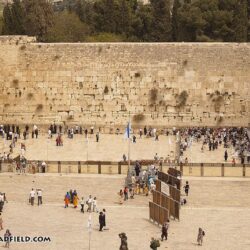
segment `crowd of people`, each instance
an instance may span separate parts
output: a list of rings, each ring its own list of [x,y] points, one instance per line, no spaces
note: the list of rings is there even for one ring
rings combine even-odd
[[[229,155],[228,150],[231,149],[232,151],[231,156],[232,154],[231,160],[230,158],[231,163],[235,164],[237,159],[242,164],[250,162],[250,145],[249,130],[243,127],[235,128],[237,127],[221,128],[195,127],[193,128],[180,129],[179,131],[181,139],[180,148],[180,159],[184,164],[183,157],[184,153],[187,149],[192,147],[193,142],[201,142],[201,152],[208,151],[214,151],[221,147],[225,148],[223,157],[226,163],[228,161]]]

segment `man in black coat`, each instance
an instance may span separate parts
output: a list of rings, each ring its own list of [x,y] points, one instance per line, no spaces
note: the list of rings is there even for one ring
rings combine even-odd
[[[100,226],[99,231],[102,231],[103,228],[105,223],[105,218],[102,211],[101,213],[100,211],[99,218],[99,224]]]

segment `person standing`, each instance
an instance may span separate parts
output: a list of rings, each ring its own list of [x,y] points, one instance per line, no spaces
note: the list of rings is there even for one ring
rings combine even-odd
[[[188,181],[186,181],[186,185],[184,187],[185,193],[187,197],[189,192],[190,187]]]
[[[203,237],[205,236],[205,233],[202,228],[199,228],[198,230],[198,234],[197,239],[198,245],[202,245],[203,241]]]
[[[106,228],[106,211],[104,208],[102,212],[103,212],[103,226],[105,230]]]
[[[167,220],[167,222],[162,225],[162,230],[161,239],[163,242],[164,238],[164,236],[167,241],[168,236],[169,222],[169,220]]]
[[[41,205],[42,205],[42,190],[40,189],[37,190],[38,202],[38,206]]]
[[[98,198],[94,197],[93,202],[93,212],[97,212],[98,213],[97,203],[97,199]]]
[[[123,194],[124,192],[124,201],[128,200],[128,187],[125,187],[124,190]]]
[[[93,200],[91,195],[89,195],[89,197],[87,201],[87,203],[88,207],[87,212],[91,212],[91,211]]]
[[[3,230],[3,221],[1,213],[0,214],[0,231]]]
[[[228,156],[227,149],[224,154],[224,158],[226,162],[228,158]]]
[[[99,142],[99,132],[97,132],[96,135],[96,142]]]
[[[84,208],[85,202],[84,197],[82,197],[80,202],[81,208],[81,212],[84,213]]]
[[[99,231],[103,231],[102,230],[104,226],[104,217],[103,212],[100,212],[99,217],[99,222],[100,228],[99,226]]]
[[[30,192],[30,202],[32,206],[34,206],[35,192],[33,188],[32,189]]]
[[[4,238],[6,242],[5,245],[6,248],[9,248],[10,242],[11,234],[9,230],[10,229],[7,229],[4,235]]]

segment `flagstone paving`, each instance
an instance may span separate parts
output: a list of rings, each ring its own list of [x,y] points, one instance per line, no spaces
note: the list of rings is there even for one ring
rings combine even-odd
[[[89,235],[87,227],[88,213],[82,214],[80,208],[74,209],[70,206],[67,210],[63,208],[63,197],[65,192],[71,188],[78,191],[79,197],[91,194],[98,197],[98,208],[107,208],[107,225],[109,229],[103,232],[98,232],[98,213],[92,213],[91,250],[114,250],[119,249],[119,242],[118,233],[123,232],[127,233],[129,250],[149,250],[150,237],[160,237],[160,228],[148,221],[148,201],[152,197],[136,196],[134,200],[130,200],[123,205],[119,205],[117,192],[123,186],[125,175],[78,175],[40,174],[23,176],[14,174],[0,174],[0,191],[6,192],[9,202],[5,205],[3,215],[4,229],[9,228],[14,236],[51,236],[51,243],[12,243],[10,249],[21,250],[34,250],[39,249],[59,250],[63,249],[70,250],[89,249]],[[238,249],[245,250],[249,249],[250,243],[249,233],[250,209],[250,179],[244,178],[199,178],[191,177],[186,179],[190,181],[190,194],[187,205],[181,209],[181,218],[179,222],[171,220],[169,232],[169,240],[162,243],[160,249],[183,250],[203,249],[210,250],[233,250]],[[43,189],[44,205],[31,207],[28,203],[28,195],[31,187]],[[202,227],[206,233],[203,247],[196,246],[196,239],[198,227]],[[0,236],[3,236],[4,231],[0,231]],[[3,245],[0,241],[0,247]]]

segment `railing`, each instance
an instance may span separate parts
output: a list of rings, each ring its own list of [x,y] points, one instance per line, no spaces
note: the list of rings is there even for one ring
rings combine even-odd
[[[250,177],[250,164],[242,164],[220,163],[194,163],[182,164],[178,165],[177,163],[164,163],[159,167],[161,171],[166,172],[168,171],[169,167],[175,167],[182,172],[183,176],[198,176],[231,177]],[[107,174],[128,174],[128,162],[99,161],[46,161],[45,173],[75,173],[82,174],[80,173]],[[42,172],[41,161],[27,161],[26,167],[27,165],[26,171],[32,173]],[[16,164],[9,162],[0,162],[0,173],[7,172],[15,172]],[[150,161],[142,161],[142,170],[146,169]],[[131,162],[132,167],[135,162]]]

